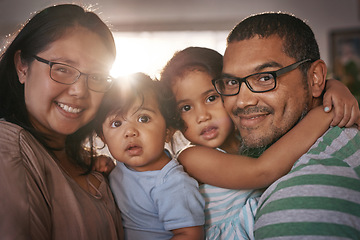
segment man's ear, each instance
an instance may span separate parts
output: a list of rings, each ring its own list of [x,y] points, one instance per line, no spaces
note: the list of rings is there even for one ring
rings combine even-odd
[[[15,67],[19,80],[20,83],[23,84],[25,83],[28,71],[28,65],[21,57],[21,51],[19,50],[15,53],[14,57],[14,61]]]
[[[171,128],[173,127],[168,127],[166,130],[166,134],[165,141],[166,143],[170,143],[173,136],[176,130],[177,129]]]
[[[308,72],[308,77],[310,86],[309,86],[312,90],[312,96],[316,98],[321,96],[325,87],[327,68],[325,62],[320,59],[314,62],[313,62]]]

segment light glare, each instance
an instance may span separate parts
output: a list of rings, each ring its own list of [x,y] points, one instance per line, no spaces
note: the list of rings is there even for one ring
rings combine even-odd
[[[183,31],[181,32],[128,32],[114,33],[115,42],[117,50],[117,54],[116,59],[111,71],[111,75],[116,78],[139,72],[143,72],[153,78],[159,78],[162,69],[175,52],[190,46],[208,47],[216,50],[220,53],[223,54],[225,48],[226,38],[228,31],[200,31],[196,32],[190,31]]]

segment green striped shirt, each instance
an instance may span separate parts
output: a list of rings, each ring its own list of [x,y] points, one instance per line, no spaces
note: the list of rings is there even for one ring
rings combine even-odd
[[[360,132],[354,128],[341,128],[335,127],[329,129],[294,165],[291,172],[274,183],[265,191],[260,200],[255,222],[255,239],[262,239],[360,239]]]

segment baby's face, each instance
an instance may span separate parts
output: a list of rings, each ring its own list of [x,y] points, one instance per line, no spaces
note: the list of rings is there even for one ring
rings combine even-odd
[[[181,117],[185,123],[185,129],[183,133],[186,138],[194,144],[205,146],[213,148],[221,146],[229,135],[233,130],[233,125],[231,119],[224,108],[220,97],[211,84],[211,77],[207,72],[196,70],[189,70],[181,77],[176,80],[172,90],[175,96],[178,108],[181,113]]]
[[[128,111],[122,115],[116,114],[108,116],[102,126],[104,140],[108,147],[111,154],[116,160],[124,163],[133,169],[139,171],[148,171],[161,169],[169,160],[164,152],[164,147],[166,136],[166,123],[158,107],[158,104],[155,98],[147,94],[145,97],[143,105],[140,99],[137,99]]]

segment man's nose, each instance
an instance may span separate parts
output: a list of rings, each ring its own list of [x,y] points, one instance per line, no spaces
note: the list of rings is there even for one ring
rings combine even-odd
[[[256,95],[261,93],[255,93],[251,91],[248,87],[245,82],[242,82],[240,86],[240,90],[237,96],[236,104],[238,108],[245,108],[249,106],[253,106],[257,104],[258,102],[257,97]]]

